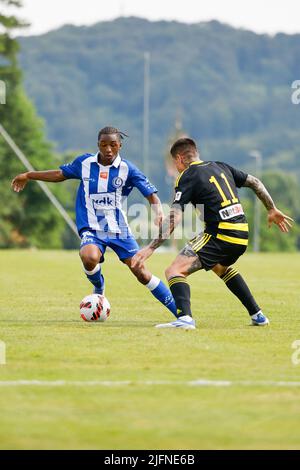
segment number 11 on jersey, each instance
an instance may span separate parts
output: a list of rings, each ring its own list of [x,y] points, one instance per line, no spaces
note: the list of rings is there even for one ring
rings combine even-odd
[[[235,196],[231,187],[224,173],[221,173],[221,178],[224,180],[228,190],[232,198],[231,200],[227,198],[217,179],[213,175],[209,180],[210,182],[215,185],[222,198],[222,200],[221,207],[225,207],[231,204],[237,203],[239,201],[238,200]]]

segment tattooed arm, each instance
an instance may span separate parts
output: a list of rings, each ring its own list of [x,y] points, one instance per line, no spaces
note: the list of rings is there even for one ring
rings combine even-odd
[[[173,232],[176,227],[180,222],[182,218],[182,210],[173,206],[170,211],[169,215],[165,218],[159,228],[159,234],[157,238],[152,240],[150,244],[144,248],[139,251],[133,258],[132,263],[132,267],[143,264],[153,253],[158,247],[168,239]]]
[[[249,187],[255,192],[257,196],[262,202],[266,208],[268,212],[268,223],[269,227],[274,223],[279,227],[281,231],[287,233],[292,225],[293,219],[289,217],[277,209],[271,196],[267,190],[262,182],[257,178],[249,174],[244,184],[245,187]]]
[[[169,239],[170,236],[173,232],[176,227],[180,222],[182,218],[182,212],[180,209],[173,206],[170,211],[169,215],[166,217],[162,223],[159,228],[159,233],[158,238],[154,239],[149,245],[149,246],[153,251],[159,247],[165,240]]]
[[[262,182],[257,178],[251,175],[248,175],[246,180],[244,184],[245,187],[249,187],[255,192],[257,196],[262,202],[268,211],[275,208],[275,205],[269,193]]]

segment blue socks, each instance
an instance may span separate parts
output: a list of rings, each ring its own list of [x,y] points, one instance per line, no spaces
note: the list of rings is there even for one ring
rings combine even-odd
[[[177,310],[175,302],[171,292],[161,280],[155,276],[152,275],[152,278],[146,286],[150,291],[155,298],[159,301],[177,318]],[[99,294],[104,294],[104,278],[101,272],[101,267],[99,263],[95,268],[91,271],[84,270],[89,281],[93,284],[94,288],[94,293]]]
[[[154,297],[158,300],[166,307],[170,310],[173,315],[177,318],[177,310],[175,302],[171,292],[160,279],[153,275],[152,274],[152,278],[146,286],[150,291]]]
[[[84,270],[89,281],[93,284],[94,288],[94,293],[97,294],[101,294],[101,296],[104,292],[104,278],[102,274],[101,273],[101,268],[99,263],[94,269],[95,270],[90,271]]]

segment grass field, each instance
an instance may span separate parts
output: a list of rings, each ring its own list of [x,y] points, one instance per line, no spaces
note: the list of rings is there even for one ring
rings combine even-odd
[[[300,366],[292,363],[292,343],[300,337],[300,254],[246,254],[236,266],[245,277],[258,301],[272,322],[269,328],[250,327],[247,313],[227,290],[224,284],[211,273],[199,272],[190,278],[194,316],[198,327],[197,331],[159,330],[152,327],[157,322],[168,321],[171,317],[131,275],[112,253],[107,255],[104,270],[107,288],[106,293],[112,305],[111,318],[104,324],[87,324],[80,319],[78,305],[82,297],[92,291],[82,271],[78,256],[76,252],[0,251],[1,278],[0,339],[6,343],[7,364],[0,366],[0,449],[255,449],[300,449]],[[148,264],[155,274],[163,276],[164,268],[172,258],[172,254],[158,254]],[[187,383],[201,379],[214,381],[209,385]],[[19,380],[39,380],[37,384],[20,384]],[[93,385],[90,381],[107,382]],[[278,384],[284,381],[298,384]],[[215,381],[230,381],[222,384]]]

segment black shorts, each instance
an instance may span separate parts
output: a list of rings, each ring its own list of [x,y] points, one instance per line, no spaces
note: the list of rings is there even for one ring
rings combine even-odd
[[[206,233],[202,233],[190,241],[189,244],[199,257],[203,268],[207,271],[211,270],[216,264],[220,264],[223,266],[230,266],[235,263],[238,259],[246,250],[248,246],[226,242]]]

